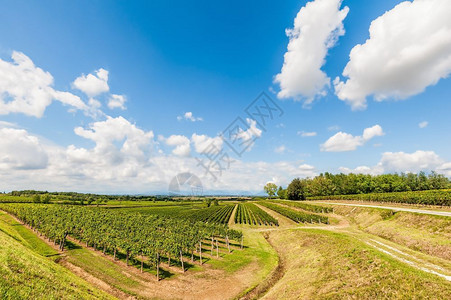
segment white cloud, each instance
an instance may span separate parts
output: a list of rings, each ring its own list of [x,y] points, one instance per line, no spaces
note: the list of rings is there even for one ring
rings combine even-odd
[[[328,139],[325,143],[320,145],[321,151],[332,152],[336,152],[351,151],[356,150],[357,147],[362,146],[367,142],[373,138],[377,136],[383,136],[384,134],[382,127],[379,125],[375,125],[371,127],[364,129],[362,136],[354,136],[350,134],[341,131],[337,133]]]
[[[402,99],[423,92],[427,86],[434,85],[442,78],[446,78],[451,73],[451,1],[445,0],[417,0],[402,2],[372,22],[369,29],[370,37],[363,45],[359,44],[350,51],[350,59],[343,72],[343,76],[349,78],[344,82],[337,77],[334,81],[337,96],[351,106],[353,110],[360,109],[365,109],[367,105],[366,98],[372,94],[377,101],[389,99]]]
[[[0,128],[17,128],[18,126],[17,124],[5,121],[1,121],[0,119]]]
[[[197,153],[201,153],[205,151],[209,153],[217,154],[221,151],[223,144],[223,140],[222,138],[218,136],[213,138],[206,135],[201,135],[193,134],[191,138],[191,140]]]
[[[190,141],[186,136],[180,135],[172,135],[166,139],[165,138],[165,142],[167,145],[175,147],[172,152],[174,154],[178,156],[189,156],[191,151],[190,146]]]
[[[125,104],[126,100],[127,100],[125,96],[124,95],[120,95],[112,94],[109,99],[107,104],[110,109],[120,108],[120,109],[124,110],[126,109]]]
[[[374,167],[376,168],[371,168],[367,166],[359,166],[353,169],[352,169],[344,167],[340,167],[338,170],[343,173],[347,174],[351,173],[358,174],[364,174],[377,175],[382,174],[382,169],[380,168]]]
[[[93,150],[89,152],[83,149],[78,149],[74,147],[68,149],[69,154],[74,154],[74,158],[78,160],[84,153],[88,155],[85,157],[88,161],[92,160],[87,156],[91,156],[99,162],[107,164],[115,163],[120,163],[125,160],[133,159],[141,162],[145,162],[148,150],[150,152],[150,146],[153,135],[152,131],[147,132],[138,128],[123,117],[112,118],[108,116],[107,120],[96,122],[90,125],[88,129],[80,127],[75,128],[74,131],[77,135],[95,142],[95,146]]]
[[[383,153],[381,158],[377,165],[372,167],[364,166],[360,166],[354,169],[351,169],[344,167],[339,168],[340,171],[346,173],[353,173],[374,174],[374,175],[393,172],[408,173],[417,173],[421,171],[434,171],[447,176],[451,176],[451,162],[447,162],[441,158],[433,151],[425,151],[419,150],[412,153],[398,152],[387,152]]]
[[[433,151],[419,151],[421,150],[412,153],[398,152],[387,152],[383,153],[382,157],[379,164],[383,168],[385,172],[413,172],[415,173],[424,170],[433,170],[438,167],[442,165],[444,161]]]
[[[328,131],[336,131],[340,130],[340,126],[336,125],[331,125],[333,126],[329,126],[328,129],[327,127]]]
[[[76,78],[73,83],[73,87],[85,93],[89,97],[94,97],[103,93],[109,91],[108,80],[108,71],[102,68],[95,71],[96,74],[90,74],[86,75],[82,74],[80,77]]]
[[[12,62],[5,61],[0,58],[0,114],[19,113],[40,118],[42,117],[46,108],[55,100],[79,110],[88,110],[87,105],[78,97],[68,92],[58,91],[53,88],[53,78],[51,74],[35,66],[31,59],[21,52],[14,51],[12,54]]]
[[[194,117],[192,112],[185,112],[183,116],[177,116],[177,120],[180,121],[184,119],[192,122],[201,121],[203,121],[203,118],[201,117]]]
[[[329,49],[335,45],[339,37],[345,33],[343,25],[343,21],[349,10],[347,6],[340,10],[341,0],[316,0],[306,4],[298,13],[294,21],[294,28],[285,30],[289,39],[289,43],[284,58],[284,63],[281,72],[275,76],[275,82],[280,84],[279,98],[293,98],[297,100],[305,99],[304,105],[309,105],[318,94],[325,95],[325,87],[330,85],[330,78],[320,69],[325,63],[325,58]]]
[[[440,174],[444,174],[446,176],[451,177],[451,162],[447,162],[445,163],[444,163],[438,167],[434,170]]]
[[[48,156],[40,144],[39,139],[36,137],[28,134],[25,129],[6,128],[0,128],[0,169],[6,170],[17,169],[29,170],[32,169],[41,169],[46,167],[48,162]]]
[[[248,118],[246,118],[246,122],[248,123],[249,127],[247,130],[243,130],[241,127],[235,137],[242,140],[242,142],[248,146],[247,151],[250,151],[254,144],[255,140],[255,138],[259,138],[262,134],[262,130],[257,127],[257,124],[255,120]]]
[[[74,130],[76,134],[95,143],[92,147],[81,147],[73,145],[66,147],[51,144],[22,129],[4,127],[0,129],[0,190],[29,189],[110,193],[134,193],[167,192],[169,181],[180,172],[192,172],[201,178],[205,191],[230,192],[245,192],[254,193],[261,192],[265,182],[272,178],[276,178],[278,183],[285,186],[295,177],[316,176],[316,171],[314,167],[301,161],[283,161],[271,163],[265,162],[244,162],[236,159],[230,164],[230,168],[223,171],[215,182],[199,164],[195,157],[178,155],[184,152],[167,154],[153,150],[155,145],[153,132],[140,129],[122,117],[107,117],[106,120],[92,123],[86,128],[78,127]],[[172,145],[189,145],[189,140],[182,136],[174,136],[167,139],[161,137],[160,141],[167,141]],[[213,138],[196,135],[192,142],[200,147],[202,143]],[[3,122],[3,126],[8,126],[7,122]]]
[[[286,149],[285,145],[281,145],[281,146],[275,148],[274,151],[276,153],[283,154],[286,150]]]
[[[298,131],[298,133],[296,133],[302,137],[313,137],[317,135],[317,132],[312,132]]]
[[[423,121],[418,124],[419,128],[426,128],[428,125],[429,124],[428,121]]]

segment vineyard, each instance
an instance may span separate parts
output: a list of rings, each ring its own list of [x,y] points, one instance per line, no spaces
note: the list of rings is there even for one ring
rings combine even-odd
[[[336,195],[324,196],[308,197],[308,200],[355,200],[364,201],[387,202],[396,203],[417,204],[428,205],[451,206],[451,190],[429,190],[427,191],[400,192],[386,193],[355,194],[351,195]]]
[[[315,205],[304,203],[297,201],[273,201],[275,200],[269,202],[274,203],[280,203],[284,205],[299,208],[308,211],[318,213],[332,213],[334,209],[330,207],[326,207]]]
[[[298,223],[320,223],[329,224],[329,220],[328,217],[318,215],[314,214],[310,214],[299,211],[297,211],[287,208],[278,205],[270,202],[260,202],[259,204],[276,212]]]
[[[260,225],[277,226],[279,225],[277,220],[258,207],[252,203],[246,203],[242,204],[238,204],[237,210],[235,216],[235,223],[239,224]]]
[[[0,195],[0,203],[29,203],[33,202],[33,201],[32,197],[24,196],[16,196],[4,195]]]
[[[180,215],[183,217],[194,221],[198,221],[208,223],[227,224],[232,214],[235,204],[230,204],[223,206],[214,206],[207,208],[192,211],[188,211]]]
[[[202,240],[207,239],[216,240],[216,246],[218,238],[224,238],[227,242],[231,239],[239,241],[242,237],[242,233],[235,230],[230,230],[226,226],[181,219],[168,218],[152,215],[130,214],[103,209],[73,206],[53,205],[32,205],[24,204],[20,205],[2,204],[0,208],[15,216],[34,230],[51,240],[63,250],[69,236],[96,249],[102,249],[104,253],[111,253],[115,260],[119,251],[126,256],[127,265],[131,257],[141,257],[141,269],[146,256],[150,265],[155,267],[157,279],[159,281],[160,257],[177,258],[180,262],[183,270],[183,256],[198,252],[202,264]]]

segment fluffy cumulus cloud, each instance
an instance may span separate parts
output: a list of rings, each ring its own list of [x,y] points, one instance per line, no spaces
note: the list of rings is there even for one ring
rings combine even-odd
[[[203,153],[203,152],[216,154],[220,152],[222,150],[223,144],[223,140],[222,138],[218,136],[213,138],[206,135],[203,135],[193,134],[191,138],[191,140],[194,146],[195,151],[198,153]]]
[[[84,75],[84,74],[74,80],[73,87],[85,93],[89,97],[94,97],[109,91],[108,81],[108,77],[109,73],[106,69],[100,68],[93,74]]]
[[[391,172],[404,172],[417,173],[421,171],[434,171],[447,176],[451,176],[451,163],[447,162],[433,151],[425,151],[419,150],[412,153],[398,152],[387,152],[383,153],[381,158],[377,165],[372,167],[366,166],[360,166],[353,169],[342,167],[339,170],[345,173],[381,174]]]
[[[358,174],[366,174],[377,175],[382,174],[382,169],[380,168],[373,168],[366,166],[359,166],[353,169],[345,167],[340,167],[338,170],[343,173],[347,174],[351,173]]]
[[[335,45],[339,37],[345,33],[343,25],[343,21],[349,10],[347,6],[340,10],[341,0],[316,0],[306,4],[298,13],[294,21],[294,27],[285,31],[290,40],[284,58],[284,63],[281,72],[275,76],[275,80],[280,86],[279,98],[293,98],[297,100],[305,99],[304,105],[308,105],[313,101],[316,95],[325,93],[324,88],[330,84],[330,79],[327,75],[321,68],[325,63],[325,58],[329,49]]]
[[[238,133],[234,136],[236,139],[240,139],[243,144],[247,147],[247,151],[250,151],[255,143],[255,140],[260,137],[261,137],[262,131],[262,130],[257,127],[257,123],[254,119],[246,118],[246,121],[249,127],[245,130],[241,129],[240,127]]]
[[[383,136],[384,134],[382,127],[379,125],[374,125],[374,126],[364,129],[362,136],[354,136],[351,134],[340,131],[331,137],[324,143],[320,145],[321,151],[331,152],[335,152],[352,151],[357,149],[357,147],[362,146],[367,142],[373,138],[377,136]]]
[[[119,109],[125,110],[126,109],[125,104],[126,100],[127,100],[125,96],[124,95],[120,95],[112,94],[109,98],[108,103],[109,104],[107,104],[110,109],[121,108]]]
[[[140,129],[122,117],[113,118],[108,116],[106,120],[93,123],[87,129],[80,127],[74,129],[75,134],[94,142],[96,147],[91,151],[82,148],[78,149],[73,146],[68,150],[75,160],[83,160],[90,161],[90,158],[94,158],[98,162],[102,162],[106,164],[115,163],[119,163],[131,159],[140,162],[146,162],[147,155],[153,135],[152,131],[147,132]],[[71,159],[73,158],[69,155]]]
[[[442,165],[444,162],[435,152],[431,151],[417,151],[412,153],[398,152],[387,152],[383,153],[382,157],[379,164],[385,172],[413,172],[415,173],[424,170],[433,170],[438,167]]]
[[[0,59],[0,114],[19,113],[40,118],[44,113],[45,109],[55,100],[56,100],[75,109],[84,110],[88,110],[88,106],[77,96],[67,92],[55,90],[53,87],[54,80],[51,74],[34,65],[33,61],[23,53],[14,51],[12,54],[12,60],[11,62]]]
[[[201,178],[205,191],[221,193],[222,192],[259,193],[266,182],[272,178],[279,184],[286,186],[294,177],[305,177],[317,175],[316,168],[302,161],[257,162],[231,161],[229,168],[221,173],[215,181],[201,166],[193,155],[184,156],[189,151],[181,149],[188,146],[192,143],[197,151],[201,151],[207,142],[220,143],[218,139],[202,135],[193,135],[190,140],[183,136],[171,136],[163,141],[176,147],[182,145],[176,153],[165,154],[155,151],[159,144],[155,142],[153,132],[144,130],[122,117],[106,117],[106,120],[94,122],[86,127],[76,127],[73,132],[94,145],[82,147],[74,145],[66,147],[55,145],[40,138],[8,122],[2,122],[0,128],[0,190],[22,189],[27,188],[35,189],[90,192],[130,193],[167,192],[169,182],[180,172],[191,172]]]
[[[356,45],[350,52],[350,59],[343,72],[343,76],[348,78],[342,82],[338,77],[334,80],[336,93],[339,98],[349,104],[354,109],[365,109],[367,105],[366,98],[372,94],[377,101],[389,99],[403,99],[422,92],[428,86],[436,84],[439,80],[448,76],[451,71],[451,1],[445,0],[417,0],[402,2],[372,22],[369,31],[370,36],[365,43]]]
[[[269,180],[279,185],[287,186],[293,178],[299,177],[301,178],[312,177],[318,174],[314,166],[298,161],[281,161],[272,163],[260,161],[258,162],[245,162],[238,160],[232,163],[229,170],[223,172],[217,181],[204,181],[211,190],[224,191],[237,191],[241,193],[249,192],[250,193],[262,192],[263,187]]]
[[[6,170],[15,169],[29,170],[32,169],[41,169],[47,167],[48,159],[47,154],[41,145],[38,138],[29,134],[24,129],[6,128],[0,128],[0,169]]]
[[[186,136],[180,135],[172,135],[163,141],[169,146],[175,147],[172,151],[173,154],[179,156],[189,156],[191,151],[190,142],[190,141]]]
[[[203,118],[201,117],[194,117],[192,112],[185,112],[183,116],[177,116],[177,120],[179,121],[186,120],[193,122],[199,121],[203,121]]]

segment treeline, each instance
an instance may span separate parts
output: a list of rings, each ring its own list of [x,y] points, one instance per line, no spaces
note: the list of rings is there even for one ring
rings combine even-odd
[[[432,172],[428,175],[423,172],[416,174],[410,173],[374,175],[356,174],[351,173],[349,174],[332,174],[327,172],[313,178],[300,179],[298,178],[294,179],[286,189],[280,187],[277,193],[280,198],[298,200],[316,196],[344,195],[357,194],[382,193],[415,191],[434,190],[451,188],[451,183],[449,179],[443,175]]]
[[[60,203],[84,205],[107,203],[109,201],[175,201],[173,197],[163,196],[130,195],[104,195],[88,193],[66,192],[52,192],[33,190],[21,190],[19,191],[12,191],[9,193],[3,193],[0,202],[30,202],[41,203],[56,202]],[[8,200],[7,196],[12,196]],[[21,197],[19,198],[12,198],[14,197]]]

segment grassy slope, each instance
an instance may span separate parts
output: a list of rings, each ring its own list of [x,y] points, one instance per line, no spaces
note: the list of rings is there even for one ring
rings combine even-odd
[[[230,273],[235,272],[244,267],[250,264],[255,263],[258,267],[252,277],[254,277],[252,285],[245,291],[243,293],[247,292],[265,280],[268,276],[276,267],[278,263],[278,256],[276,252],[265,239],[262,233],[249,228],[249,226],[236,224],[231,228],[237,229],[242,231],[244,236],[244,244],[247,248],[243,251],[236,251],[231,255],[226,256],[221,260],[213,260],[209,262],[213,267],[225,270]]]
[[[125,274],[121,266],[102,256],[99,252],[95,252],[80,246],[70,243],[65,254],[67,255],[66,260],[76,266],[79,267],[88,273],[105,282],[111,286],[128,294],[136,295],[136,291],[140,286],[139,282]]]
[[[0,299],[78,299],[82,298],[87,299],[109,299],[113,297],[93,287],[85,281],[43,255],[52,255],[56,253],[54,250],[43,242],[30,231],[19,224],[10,217],[1,212],[0,213]]]
[[[397,212],[393,214],[388,210],[365,208],[357,208],[342,206],[335,206],[336,213],[349,217],[358,227],[366,232],[376,235],[407,247],[411,249],[444,259],[451,260],[451,218],[438,216],[417,214],[405,212]]]
[[[265,297],[269,299],[291,299],[295,298],[308,299],[379,299],[390,298],[407,299],[418,298],[451,299],[451,285],[444,279],[415,269],[388,256],[345,234],[320,230],[297,229],[297,230],[272,231],[269,238],[282,256],[287,270],[285,275]]]

